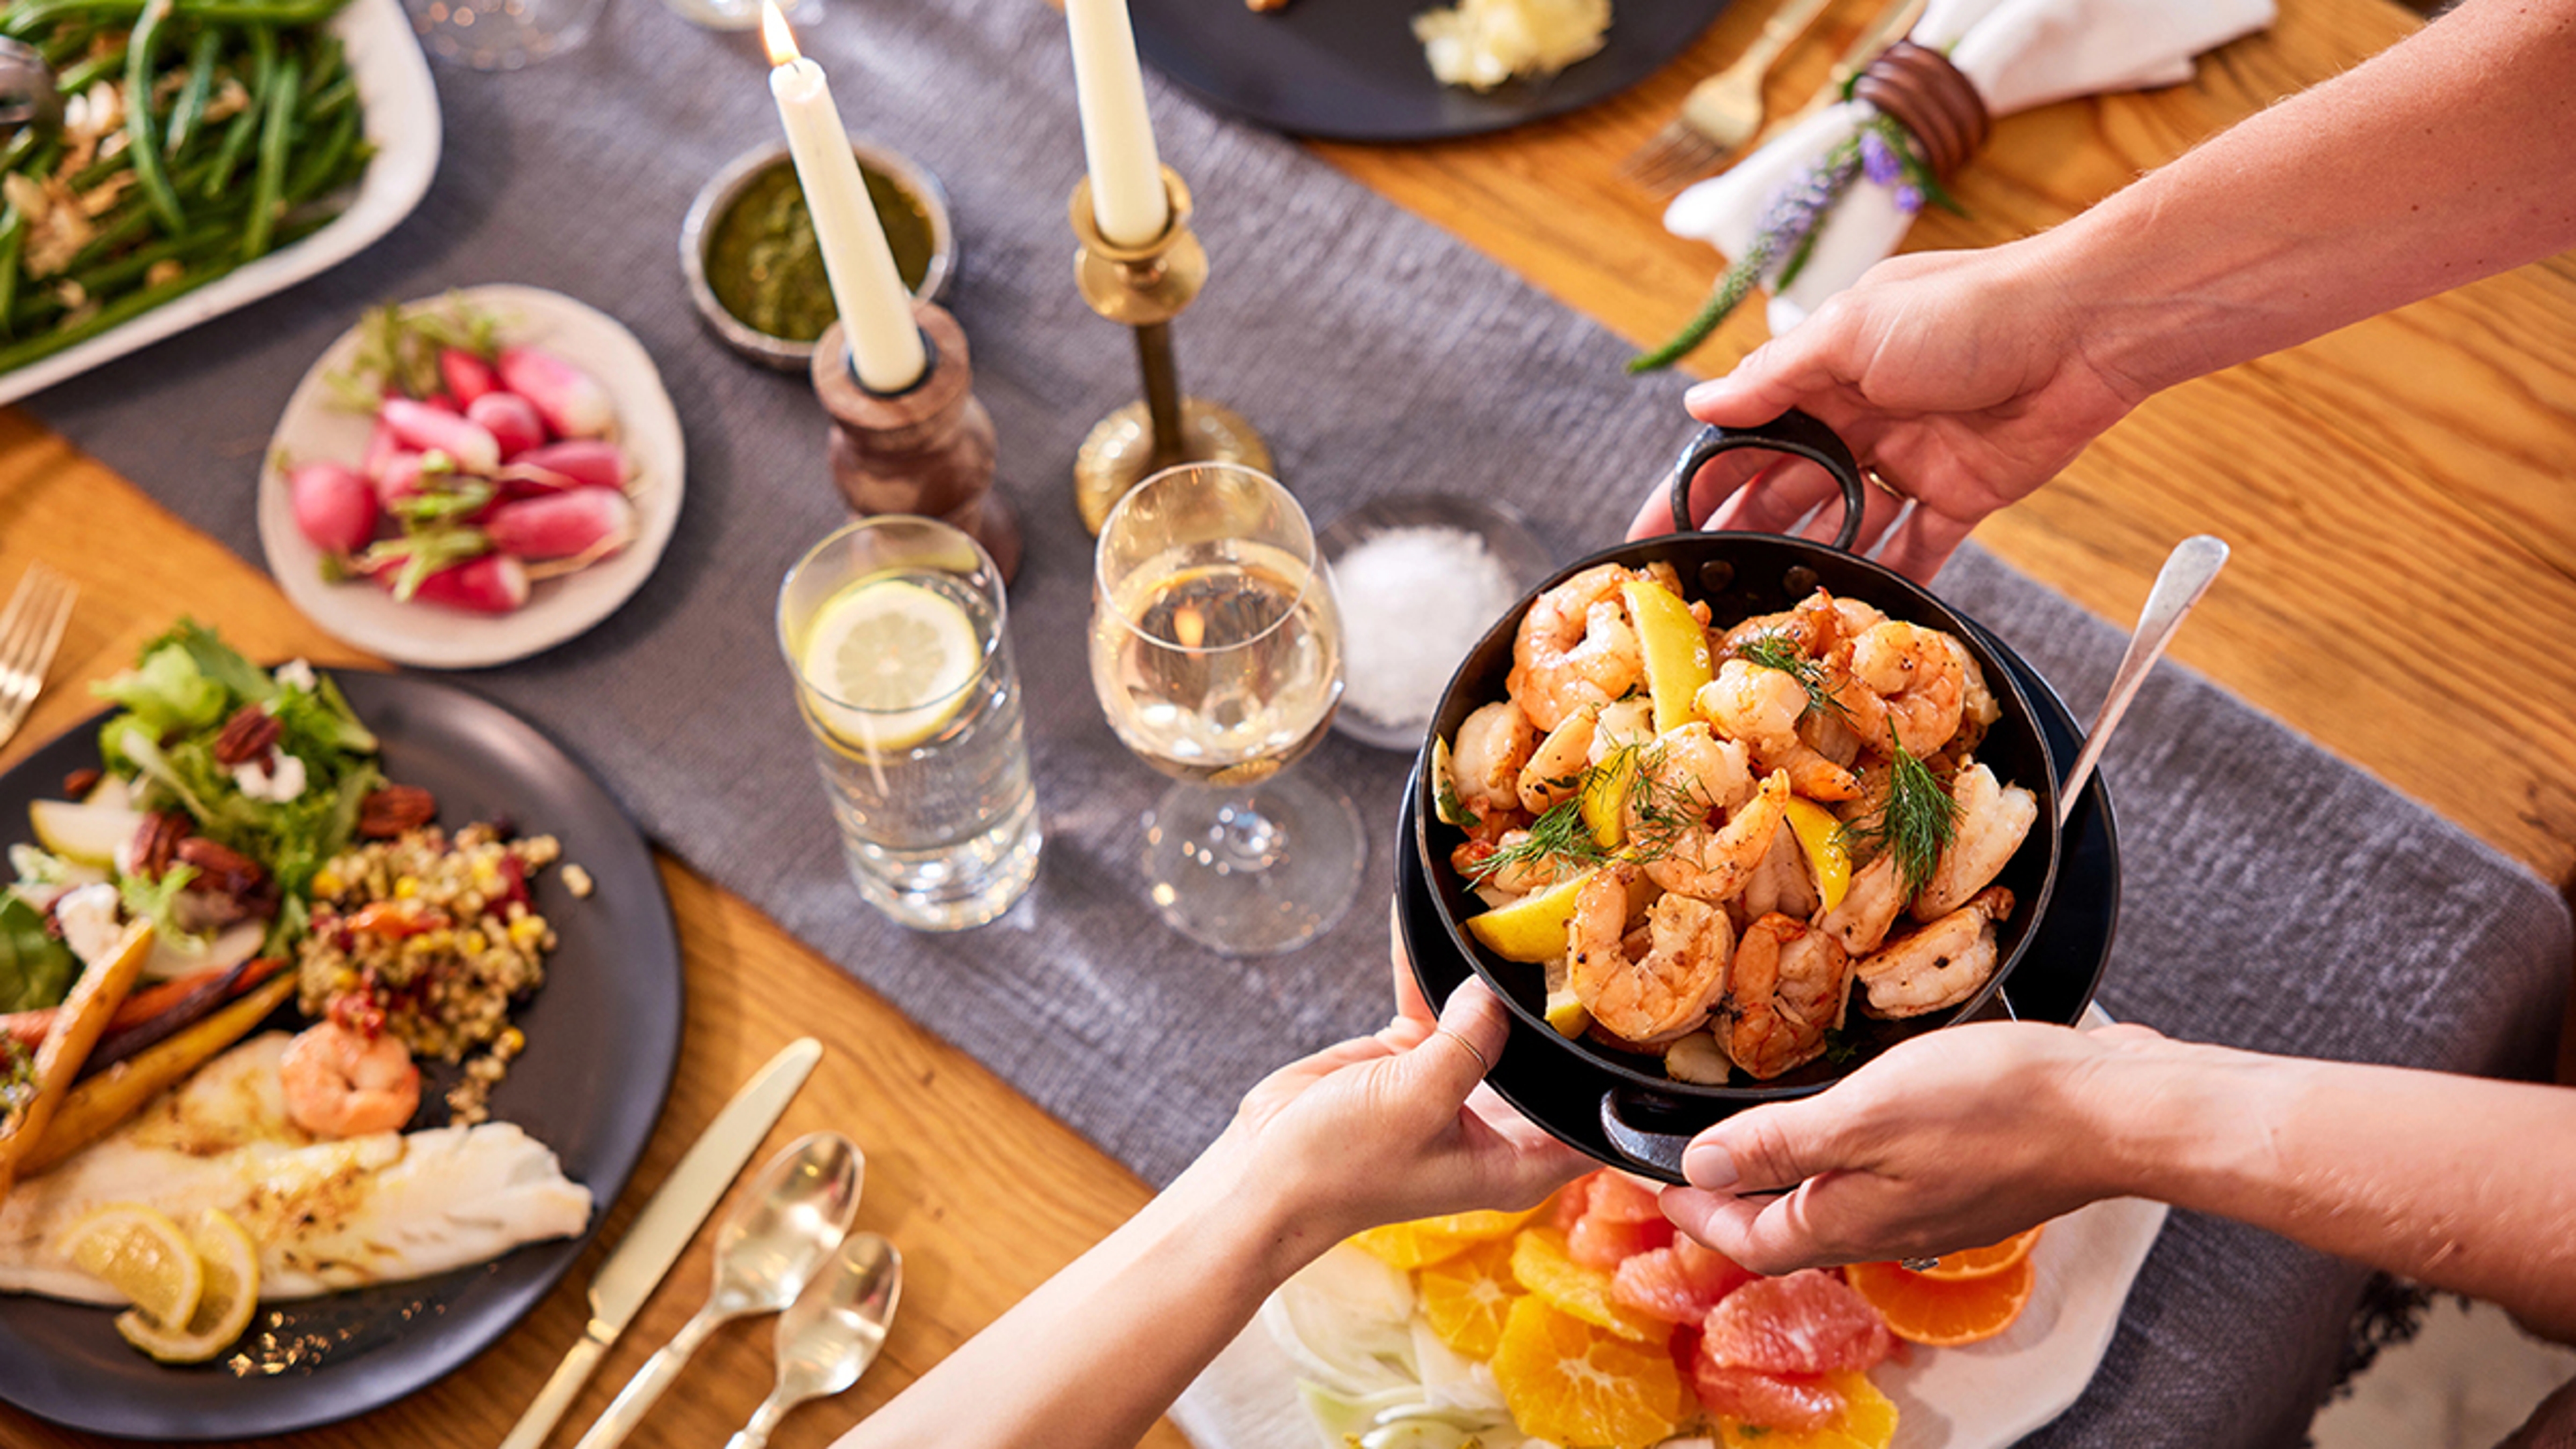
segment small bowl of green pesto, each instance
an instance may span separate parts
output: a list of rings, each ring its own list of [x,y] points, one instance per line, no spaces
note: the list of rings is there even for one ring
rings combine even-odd
[[[782,371],[804,371],[810,364],[815,341],[837,316],[801,186],[785,145],[774,144],[740,155],[700,191],[684,222],[680,255],[692,298],[709,327],[741,354]],[[943,188],[930,173],[900,154],[865,140],[852,143],[901,278],[917,298],[935,300],[944,292],[955,261],[955,243]]]

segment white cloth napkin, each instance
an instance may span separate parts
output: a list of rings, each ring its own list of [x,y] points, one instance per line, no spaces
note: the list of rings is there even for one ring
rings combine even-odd
[[[2196,54],[2268,26],[2276,15],[2273,0],[1930,0],[1909,38],[1944,53],[1975,86],[1995,118],[2074,96],[2183,83],[2191,77]],[[1845,101],[1817,112],[1720,176],[1698,183],[1674,198],[1664,219],[1670,232],[1710,242],[1729,257],[1743,255],[1770,195],[1803,168],[1853,135],[1871,113],[1865,102]],[[1770,300],[1769,321],[1775,335],[1788,329],[1897,248],[1913,218],[1896,207],[1893,190],[1857,180],[1818,231],[1812,253],[1793,284]]]

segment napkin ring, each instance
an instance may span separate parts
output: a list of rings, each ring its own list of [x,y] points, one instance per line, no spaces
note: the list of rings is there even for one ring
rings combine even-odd
[[[1973,83],[1940,51],[1900,39],[1873,61],[1853,86],[1852,97],[1871,104],[1906,128],[1924,149],[1924,161],[1936,178],[1946,180],[1980,148],[1991,132],[1992,117]]]

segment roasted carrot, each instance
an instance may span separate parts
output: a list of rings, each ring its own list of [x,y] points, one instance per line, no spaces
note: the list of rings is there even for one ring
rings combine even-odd
[[[43,1172],[107,1134],[162,1092],[244,1037],[294,994],[295,977],[281,975],[172,1037],[78,1084],[66,1097],[41,1140],[28,1149],[22,1170],[30,1176]]]
[[[0,1201],[5,1199],[28,1152],[43,1135],[73,1084],[73,1079],[119,1004],[124,1000],[151,949],[154,931],[147,922],[130,929],[111,958],[91,963],[73,987],[36,1055],[33,1067],[34,1095],[0,1127]]]
[[[110,1031],[132,1027],[155,1017],[234,968],[212,967],[169,979],[129,995],[118,1007],[107,1025]],[[0,1032],[13,1036],[31,1051],[41,1046],[60,1008],[48,1007],[0,1015]],[[257,958],[241,966],[237,989],[245,991],[261,982],[285,964],[279,958]]]

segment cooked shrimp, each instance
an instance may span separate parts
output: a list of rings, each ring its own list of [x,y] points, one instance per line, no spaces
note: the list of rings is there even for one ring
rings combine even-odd
[[[1515,898],[1548,888],[1581,868],[1553,855],[1512,859],[1484,873],[1486,862],[1527,842],[1531,833],[1523,828],[1506,829],[1493,841],[1472,837],[1452,850],[1451,866],[1480,885]]]
[[[1858,735],[1838,713],[1830,709],[1810,709],[1799,718],[1796,734],[1799,740],[1818,754],[1847,770],[1856,762],[1862,751],[1863,743]]]
[[[1713,831],[1704,825],[1682,829],[1665,840],[1659,853],[1646,862],[1647,873],[1663,889],[1720,905],[1742,891],[1767,852],[1782,821],[1790,791],[1787,776],[1776,773],[1765,778],[1757,792]]]
[[[1911,754],[1928,756],[1940,750],[1959,730],[1964,702],[1964,677],[1946,636],[1937,631],[1897,620],[1875,625],[1853,640],[1847,655],[1827,665],[1828,689],[1868,748],[1884,753],[1891,734]]]
[[[1962,720],[1958,733],[1949,746],[1962,753],[1974,749],[1992,726],[2000,720],[2002,712],[2000,704],[1987,683],[1981,667],[1957,637],[1944,633],[1943,637],[1960,667],[1964,683]]]
[[[1783,915],[1771,914],[1758,918],[1745,931],[1729,967],[1720,1038],[1734,1062],[1758,1079],[1771,1079],[1823,1053],[1826,1031],[1841,1025],[1852,980],[1851,961],[1831,935]]]
[[[1751,748],[1754,767],[1767,774],[1774,771],[1787,772],[1794,793],[1821,801],[1843,801],[1860,795],[1859,779],[1849,770],[1792,736],[1786,742],[1758,743]]]
[[[1884,852],[1854,874],[1840,903],[1814,917],[1813,925],[1835,937],[1847,953],[1858,958],[1878,949],[1906,903],[1906,892],[1893,855]]]
[[[1684,816],[1694,821],[1712,811],[1735,810],[1754,794],[1755,784],[1745,748],[1737,742],[1718,738],[1706,723],[1693,720],[1659,736],[1649,746],[1641,747],[1636,759],[1651,781],[1649,789],[1632,791],[1624,807],[1624,822],[1630,837],[1666,835]]]
[[[1585,570],[1538,597],[1524,615],[1515,638],[1513,666],[1507,678],[1507,693],[1541,730],[1552,730],[1577,709],[1618,699],[1643,682],[1643,654],[1619,593],[1622,585],[1640,576],[1613,563]]]
[[[1913,1016],[1963,1003],[1985,984],[1996,968],[1998,953],[1994,923],[2009,916],[2015,902],[2011,891],[1995,886],[1977,894],[1960,908],[1859,960],[1855,972],[1866,989],[1868,1008],[1876,1015],[1897,1018]]]
[[[290,1042],[279,1060],[279,1074],[288,1115],[297,1126],[320,1137],[342,1138],[403,1129],[419,1105],[420,1077],[407,1048],[389,1034],[368,1038],[327,1020],[303,1031]]]
[[[1733,658],[1744,647],[1765,636],[1781,640],[1806,658],[1821,658],[1837,646],[1846,633],[1845,617],[1837,600],[1821,587],[1787,611],[1748,618],[1727,630],[1719,652]]]
[[[1618,862],[1600,869],[1579,891],[1576,912],[1569,927],[1568,984],[1599,1026],[1625,1041],[1653,1045],[1698,1028],[1726,987],[1732,930],[1724,911],[1686,896],[1665,894],[1648,909],[1645,954],[1633,955],[1626,928],[1631,890],[1639,872],[1634,863]]]
[[[1524,713],[1508,699],[1481,706],[1461,723],[1450,753],[1452,781],[1461,803],[1474,812],[1509,811],[1519,808],[1519,777],[1537,742],[1537,733]]]
[[[1750,744],[1780,747],[1796,743],[1798,722],[1811,703],[1804,685],[1793,675],[1740,659],[1724,660],[1712,681],[1700,689],[1694,700],[1695,710],[1727,735]]]
[[[1574,795],[1580,787],[1604,705],[1588,705],[1567,716],[1538,744],[1518,776],[1518,796],[1523,807],[1535,815]]]
[[[1956,831],[1911,908],[1916,921],[1929,921],[1955,911],[1996,877],[2019,848],[2038,815],[2034,793],[2020,786],[2002,787],[1989,767],[1980,763],[1959,770],[1952,782],[1952,798],[1958,809]]]
[[[1654,737],[1651,700],[1640,697],[1617,701],[1602,708],[1587,756],[1588,762],[1596,767],[1622,748],[1642,746]]]
[[[1803,920],[1814,914],[1821,905],[1805,852],[1794,830],[1778,830],[1737,901],[1749,919],[1776,912]]]

